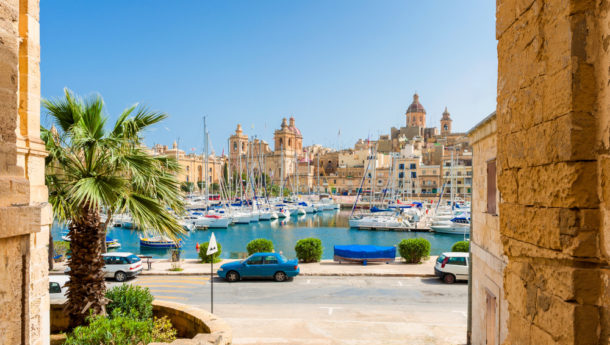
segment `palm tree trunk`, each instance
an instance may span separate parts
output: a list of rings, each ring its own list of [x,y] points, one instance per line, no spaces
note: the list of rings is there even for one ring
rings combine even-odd
[[[70,318],[70,328],[85,324],[86,319],[90,314],[97,315],[104,312],[106,303],[105,294],[106,289],[103,270],[104,264],[102,257],[101,238],[104,234],[102,228],[98,211],[84,207],[81,218],[71,222],[69,229],[71,256],[68,262],[70,280],[67,284],[69,289],[66,310]]]

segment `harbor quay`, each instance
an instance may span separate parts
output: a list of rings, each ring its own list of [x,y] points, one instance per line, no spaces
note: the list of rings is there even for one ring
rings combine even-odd
[[[348,277],[348,276],[361,277],[425,277],[429,278],[434,277],[434,265],[438,256],[431,256],[418,264],[407,264],[402,257],[397,257],[394,262],[388,264],[384,263],[369,263],[366,265],[355,263],[340,263],[333,260],[323,260],[313,263],[300,263],[300,276],[309,276]],[[180,271],[172,270],[177,264],[168,259],[151,259],[150,264],[150,269],[148,269],[148,262],[145,261],[145,267],[140,274],[142,276],[208,276],[211,274],[217,277],[217,271],[223,264],[237,261],[233,259],[225,259],[212,265],[201,263],[201,260],[195,259],[182,259],[179,264],[181,269]],[[67,266],[63,262],[54,266],[53,270],[49,272],[53,275],[63,275]]]

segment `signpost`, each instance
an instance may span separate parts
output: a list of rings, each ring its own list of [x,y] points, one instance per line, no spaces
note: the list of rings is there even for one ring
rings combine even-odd
[[[218,248],[214,233],[212,232],[206,254],[207,255],[209,256],[217,252],[218,252]],[[210,278],[211,292],[211,313],[213,313],[213,279],[214,277],[213,272],[214,274],[213,269],[214,260],[212,257],[211,262],[211,274]]]

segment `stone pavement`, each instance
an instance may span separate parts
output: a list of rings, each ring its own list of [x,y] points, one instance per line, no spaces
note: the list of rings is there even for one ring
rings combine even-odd
[[[402,258],[397,258],[396,262],[388,264],[382,263],[369,263],[365,266],[360,264],[352,263],[338,263],[331,260],[323,260],[317,263],[299,263],[301,275],[306,276],[377,276],[410,277],[427,277],[434,276],[434,264],[437,257],[433,256],[427,260],[420,264],[406,264]],[[202,264],[196,259],[186,259],[181,261],[181,265],[182,271],[169,271],[173,264],[167,259],[156,259],[152,261],[151,270],[147,270],[146,263],[141,275],[210,275],[210,264]],[[65,263],[56,263],[53,270],[49,274],[63,274],[65,267]],[[236,260],[222,260],[220,263],[214,264],[214,273],[222,264]]]

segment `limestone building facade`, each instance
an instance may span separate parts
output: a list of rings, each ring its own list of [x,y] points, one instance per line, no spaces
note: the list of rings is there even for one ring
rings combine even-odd
[[[50,225],[52,221],[51,208],[47,202],[47,190],[44,179],[45,161],[46,154],[44,145],[40,138],[40,66],[39,23],[39,3],[34,0],[2,0],[0,4],[0,307],[0,343],[42,345],[49,344],[50,323],[48,270]]]
[[[507,264],[507,259],[503,251],[500,230],[500,211],[498,207],[500,198],[500,194],[497,188],[497,125],[495,111],[482,121],[469,132],[473,150],[473,193],[471,214],[472,224],[470,247],[472,269],[471,298],[472,310],[476,311],[471,314],[472,331],[471,344],[476,345],[496,345],[503,344],[507,336],[508,312],[508,305],[505,296],[503,277],[504,271]]]

